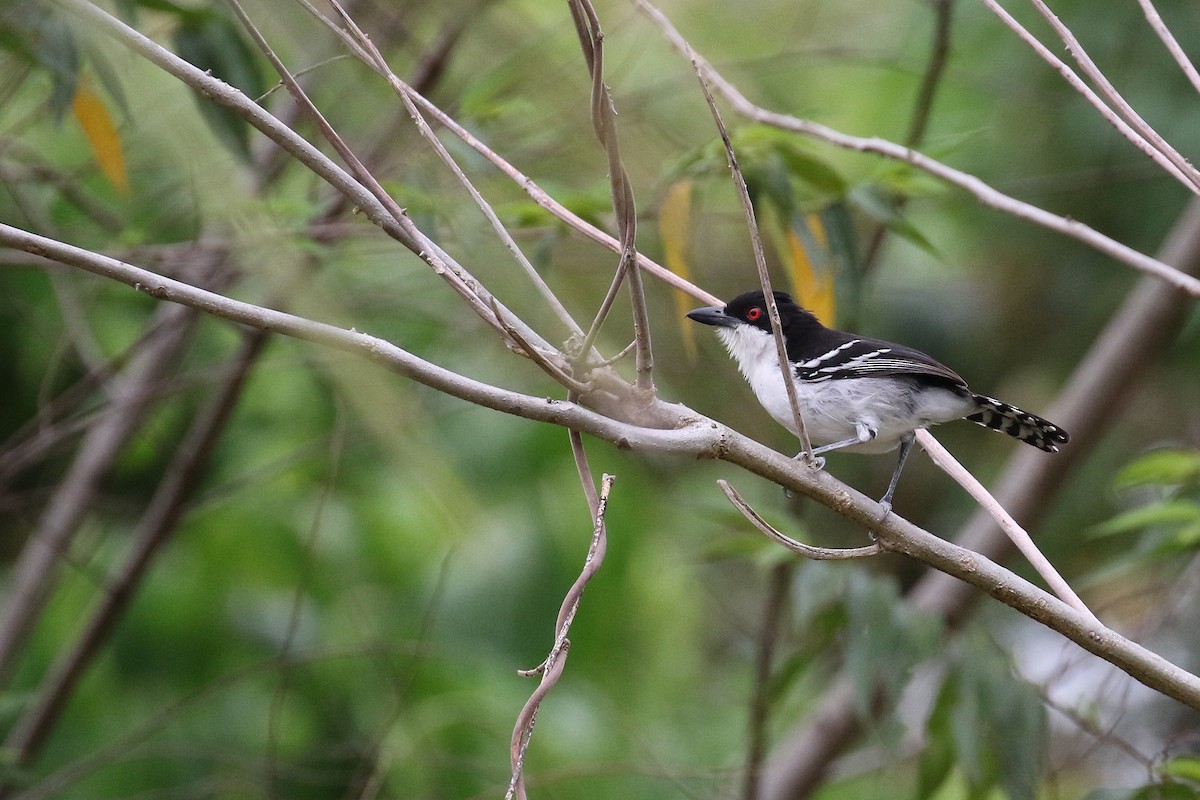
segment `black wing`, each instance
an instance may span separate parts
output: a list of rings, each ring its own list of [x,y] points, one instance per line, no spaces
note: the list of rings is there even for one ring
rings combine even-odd
[[[845,339],[839,342],[828,341],[830,348],[812,358],[794,362],[795,374],[801,381],[818,382],[833,379],[880,377],[921,376],[956,387],[966,388],[965,381],[956,373],[926,354],[905,346],[879,340],[843,334]]]

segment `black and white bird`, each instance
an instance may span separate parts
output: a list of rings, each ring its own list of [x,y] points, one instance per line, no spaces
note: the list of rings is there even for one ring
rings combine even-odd
[[[1065,430],[1027,411],[970,390],[960,376],[925,353],[905,346],[830,329],[782,292],[774,292],[799,405],[814,454],[840,450],[863,453],[885,453],[899,448],[899,461],[880,504],[889,512],[894,492],[917,429],[963,418],[1009,435],[1045,451],[1055,452],[1070,439]],[[763,292],[754,290],[740,295],[723,307],[703,307],[687,313],[690,319],[716,327],[720,338],[768,414],[794,434],[799,435],[783,380]]]

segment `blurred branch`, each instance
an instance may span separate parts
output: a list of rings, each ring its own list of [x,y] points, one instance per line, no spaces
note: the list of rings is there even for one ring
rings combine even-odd
[[[875,502],[822,471],[816,471],[691,410],[654,399],[647,402],[622,403],[619,395],[610,408],[633,411],[638,422],[622,421],[574,403],[518,393],[475,380],[425,361],[382,339],[224,297],[79,248],[0,224],[0,244],[46,256],[134,287],[161,300],[183,304],[224,319],[298,338],[362,357],[431,388],[490,409],[591,434],[625,449],[725,460],[791,490],[810,497],[847,518],[874,531],[884,549],[902,553],[968,583],[1056,631],[1123,670],[1150,687],[1189,706],[1200,709],[1200,679],[1079,613],[1049,594],[979,554],[947,542],[893,514],[888,514]],[[611,395],[620,389],[615,377],[601,393]],[[594,401],[595,391],[580,398],[585,404]],[[626,385],[626,396],[635,389]]]
[[[949,57],[952,25],[952,13],[955,0],[929,0],[929,4],[934,14],[933,38],[928,59],[917,94],[905,143],[910,148],[918,148],[924,140],[937,92],[940,86]]]
[[[934,15],[933,35],[929,55],[914,104],[908,133],[903,143],[908,147],[916,150],[923,144],[937,93],[943,79],[950,52],[954,0],[928,0]],[[870,273],[876,265],[884,243],[891,229],[887,224],[877,222],[866,246],[862,261],[864,273]],[[909,198],[904,194],[893,199],[894,207],[898,214],[905,206]]]
[[[149,325],[160,332],[131,359],[124,372],[110,384],[110,406],[104,415],[98,418],[81,442],[67,472],[56,489],[12,570],[9,589],[0,621],[0,687],[8,684],[22,647],[45,606],[63,560],[85,515],[92,506],[100,482],[129,438],[143,424],[147,411],[160,394],[159,382],[177,363],[199,319],[193,308],[163,306]],[[187,276],[199,282],[207,282],[220,265],[221,255],[213,254],[209,259],[190,261]]]
[[[794,562],[780,562],[770,570],[770,580],[764,605],[756,655],[755,672],[748,723],[748,741],[742,800],[758,800],[760,772],[767,748],[768,725],[772,706],[772,682],[774,657],[789,600],[790,588],[794,570]]]
[[[519,714],[513,731],[510,750],[512,773],[505,800],[510,800],[514,797],[525,800],[526,796],[523,773],[523,767],[540,703],[557,682],[564,668],[569,645],[568,633],[579,606],[584,589],[603,563],[607,545],[605,519],[609,495],[616,476],[603,474],[593,518],[593,534],[583,569],[565,596],[556,622],[554,643],[546,659],[538,667],[519,673],[525,676],[542,675],[542,680]],[[581,469],[581,474],[590,471]]]
[[[158,551],[174,531],[196,480],[207,465],[232,412],[251,369],[269,334],[261,329],[247,332],[236,357],[229,363],[218,392],[194,421],[168,467],[138,526],[131,552],[119,575],[105,587],[103,596],[72,648],[61,653],[39,685],[35,702],[27,708],[10,731],[3,744],[15,767],[25,767],[36,757],[76,686],[134,597],[135,591]],[[137,414],[120,415],[137,418]]]
[[[695,62],[711,85],[742,115],[756,122],[805,135],[845,149],[876,154],[914,166],[950,184],[964,189],[984,205],[1073,238],[1146,274],[1151,275],[1195,297],[1200,297],[1200,280],[1117,241],[1076,220],[1058,215],[1000,192],[977,177],[961,171],[909,148],[877,137],[866,138],[849,135],[812,121],[767,110],[751,102],[732,84],[725,79],[702,57],[695,55]],[[659,26],[672,46],[687,59],[692,51],[687,42],[663,14],[646,0],[634,0],[637,7]]]
[[[1028,528],[1036,527],[1074,466],[1092,452],[1146,371],[1158,362],[1180,330],[1192,302],[1189,296],[1148,276],[1139,281],[1077,367],[1049,414],[1072,433],[1071,445],[1051,460],[1035,452],[1015,451],[992,493],[1012,517]],[[839,755],[855,743],[863,729],[850,680],[840,680],[825,691],[822,701],[807,722],[786,736],[772,755],[763,779],[765,800],[788,800],[809,795]],[[945,619],[949,629],[959,625],[974,611],[978,594],[945,573],[930,570],[907,593],[908,600],[917,608]],[[1190,274],[1200,274],[1200,201],[1193,200],[1185,209],[1161,249],[1161,259]],[[987,513],[978,510],[954,539],[967,549],[997,561],[1011,556],[1013,545]]]

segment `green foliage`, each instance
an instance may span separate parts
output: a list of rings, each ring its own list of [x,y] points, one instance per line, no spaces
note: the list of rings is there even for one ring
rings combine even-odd
[[[175,528],[33,764],[0,769],[23,786],[65,798],[192,797],[502,797],[508,780],[507,745],[516,714],[538,682],[514,674],[546,657],[560,600],[580,569],[592,529],[564,432],[467,405],[345,356],[277,336],[265,347]],[[516,390],[561,398],[562,391],[503,345],[417,258],[383,236],[297,163],[244,157],[257,142],[247,125],[46,3],[6,3],[0,15],[0,219],[175,276],[212,257],[223,271],[199,283],[251,301],[382,336],[429,361]],[[791,555],[750,531],[713,486],[728,477],[773,518],[796,510],[774,486],[712,463],[638,455],[587,440],[592,469],[619,475],[609,511],[609,556],[582,599],[564,677],[542,706],[527,768],[533,800],[735,796],[746,748],[746,721],[769,569]],[[991,393],[1044,409],[1130,283],[1128,272],[1079,248],[978,207],[909,167],[816,144],[725,114],[767,233],[774,268],[787,261],[789,234],[801,241],[815,268],[835,265],[843,324],[927,349]],[[771,746],[805,723],[835,680],[852,680],[859,715],[874,707],[862,756],[836,764],[866,771],[825,783],[821,797],[851,799],[1008,797],[1021,800],[1053,791],[1042,756],[1052,749],[1037,693],[1011,674],[1009,657],[966,623],[965,644],[905,601],[915,568],[896,559],[797,565],[769,683]],[[589,122],[589,80],[564,6],[532,0],[478,8],[422,0],[353,10],[400,76],[436,65],[430,97],[582,218],[611,231],[608,167]],[[1142,175],[1134,160],[979,8],[958,4],[950,70],[940,90],[925,151],[1149,251],[1178,212],[1179,188]],[[153,337],[158,302],[146,294],[7,251],[0,273],[0,539],[6,595],[13,563],[113,395],[102,367],[124,368]],[[746,11],[677,3],[672,18],[749,96],[855,133],[902,138],[927,54],[928,4],[757,2]],[[689,241],[697,284],[724,296],[753,284],[753,269],[722,149],[690,69],[640,16],[599,6],[624,155],[640,208],[639,249],[659,259],[652,218],[667,183],[684,174],[697,184]],[[302,76],[316,103],[421,227],[547,337],[564,336],[454,179],[420,141],[396,95],[300,9],[247,6],[285,62]],[[36,699],[39,682],[70,647],[128,558],[145,513],[199,410],[206,408],[245,332],[209,319],[171,369],[99,487],[46,612],[0,705],[4,730]],[[1038,535],[1065,576],[1093,567],[1097,551],[1135,540],[1193,554],[1198,461],[1191,451],[1153,454],[1122,471],[1116,486],[1131,510],[1105,524],[1097,498],[1145,441],[1178,440],[1200,390],[1195,327],[1139,387],[1145,400],[1111,423],[1103,453],[1085,461]],[[446,144],[578,320],[588,323],[611,280],[615,255],[584,241],[441,129]],[[761,412],[710,336],[686,357],[670,292],[648,280],[659,392],[791,453],[796,443]],[[219,4],[118,0],[126,20],[257,100],[269,85],[264,61]],[[1063,14],[1087,12],[1088,33],[1123,49],[1121,84],[1144,87],[1148,117],[1184,142],[1200,120],[1187,82],[1164,76],[1124,11],[1063,3]],[[106,190],[81,133],[61,120],[81,79],[91,76],[118,107],[132,190],[126,198]],[[904,476],[895,511],[949,538],[966,515],[965,500],[919,458]],[[898,743],[906,720],[892,712],[917,669],[943,669],[919,758]],[[973,472],[994,475],[1011,447],[972,425],[938,431]],[[831,456],[830,473],[877,497],[893,465],[891,457]],[[866,542],[861,528],[807,509],[789,531],[833,547]],[[1181,757],[1163,765],[1158,786],[1122,790],[1122,799],[1195,789],[1195,763]],[[610,355],[629,343],[628,304],[621,296],[597,343]],[[1106,780],[1086,763],[1070,763],[1052,781],[1089,790]],[[878,223],[892,233],[869,274],[862,257]],[[260,102],[284,117],[291,101],[277,91]],[[429,55],[442,36],[456,42],[442,61]],[[1093,522],[1097,548],[1078,546]],[[1124,589],[1101,574],[1096,591]]]
[[[1093,528],[1092,536],[1099,538],[1142,533],[1153,538],[1155,553],[1162,555],[1196,550],[1200,545],[1200,451],[1176,450],[1162,450],[1145,455],[1126,466],[1118,473],[1112,485],[1118,490],[1131,495],[1134,489],[1143,500],[1142,504],[1121,513]]]
[[[243,40],[240,27],[227,16],[217,13],[205,13],[198,15],[191,14],[181,17],[173,35],[173,42],[177,53],[197,67],[208,72],[240,90],[252,99],[257,99],[267,90],[259,62],[260,56]],[[219,137],[237,154],[246,160],[250,158],[250,125],[242,118],[223,106],[198,97],[198,107],[205,120]]]
[[[985,798],[997,787],[1011,800],[1033,800],[1037,795],[1045,754],[1047,734],[1046,715],[1039,692],[1012,674],[1004,654],[982,636],[954,648],[925,729],[926,745],[919,762],[917,798],[941,797],[940,789],[957,773],[965,779],[966,799]]]

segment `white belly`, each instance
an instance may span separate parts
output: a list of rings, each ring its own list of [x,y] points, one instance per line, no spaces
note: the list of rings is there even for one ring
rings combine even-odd
[[[860,425],[876,433],[875,439],[843,449],[850,452],[881,453],[895,449],[905,435],[917,429],[964,417],[977,409],[968,397],[948,389],[919,387],[913,383],[886,378],[858,378],[812,382],[795,381],[797,395],[806,430],[813,446],[817,447],[854,438],[859,435]],[[761,404],[774,419],[794,434],[798,433],[774,350],[773,340],[768,336],[741,337],[727,334],[728,329],[721,329],[722,337]],[[770,358],[761,357],[768,351]]]
[[[968,399],[949,390],[907,387],[898,395],[896,381],[879,378],[862,378],[813,383],[796,382],[797,396],[808,436],[815,447],[851,439],[858,435],[860,426],[877,433],[873,440],[844,448],[848,452],[881,453],[895,449],[905,435],[916,429],[964,417],[975,408]],[[755,388],[758,399],[774,419],[798,436],[790,406],[781,379],[776,378],[774,387]]]

